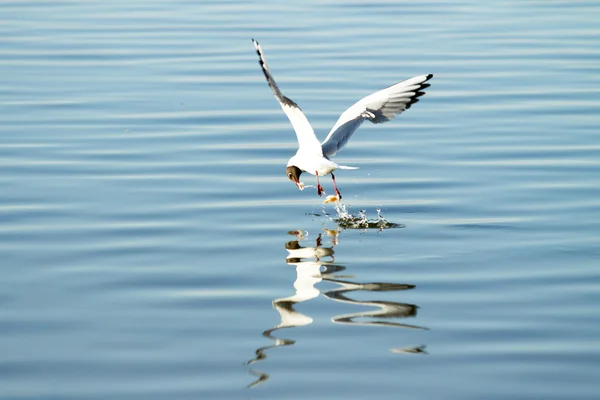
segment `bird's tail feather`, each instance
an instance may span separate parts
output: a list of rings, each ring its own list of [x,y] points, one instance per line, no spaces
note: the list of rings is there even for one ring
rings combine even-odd
[[[337,167],[340,169],[346,170],[350,170],[359,169],[359,167],[344,166],[340,165]]]

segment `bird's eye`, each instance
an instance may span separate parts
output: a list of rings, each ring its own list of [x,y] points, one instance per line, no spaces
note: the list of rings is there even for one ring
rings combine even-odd
[[[292,174],[290,173],[288,173],[288,177],[291,179],[292,178]]]

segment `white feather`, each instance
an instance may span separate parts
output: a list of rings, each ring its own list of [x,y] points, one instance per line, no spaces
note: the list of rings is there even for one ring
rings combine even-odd
[[[341,115],[336,123],[329,133],[322,145],[323,154],[327,157],[332,156],[346,144],[352,135],[365,120],[369,120],[373,123],[381,123],[389,121],[418,101],[418,97],[422,96],[425,93],[421,91],[430,85],[425,83],[432,77],[432,74],[419,76],[406,80],[374,93],[362,99],[350,107]]]
[[[259,57],[259,64],[260,64],[266,79],[275,96],[291,123],[295,131],[299,145],[300,151],[322,155],[321,145],[315,135],[314,131],[306,117],[298,105],[293,101],[282,94],[275,81],[271,73],[259,43],[253,39],[252,40],[255,48]]]
[[[346,144],[352,135],[366,119],[374,123],[382,123],[392,119],[418,101],[418,98],[425,93],[420,91],[430,86],[424,82],[432,78],[431,74],[418,76],[396,84],[365,97],[346,110],[340,117],[322,144],[317,139],[309,122],[298,105],[290,99],[282,94],[271,73],[259,43],[252,39],[254,46],[259,57],[259,63],[267,81],[274,95],[292,124],[296,134],[299,145],[297,153],[289,159],[287,166],[296,168],[317,176],[317,191],[320,196],[323,190],[319,183],[319,177],[331,174],[336,193],[341,200],[341,195],[335,184],[333,173],[336,169],[356,169],[356,167],[341,166],[328,159]],[[304,189],[305,185],[290,173],[288,177],[295,182],[300,190]]]

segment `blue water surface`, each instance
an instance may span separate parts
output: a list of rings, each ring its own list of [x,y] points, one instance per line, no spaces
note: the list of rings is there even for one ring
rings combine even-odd
[[[274,1],[25,1],[0,3],[0,274],[0,399],[417,399],[595,399],[600,389],[600,127],[600,3],[584,1],[308,1],[295,3]],[[364,96],[411,76],[434,73],[425,97],[394,121],[380,125],[364,124],[335,160],[360,169],[335,173],[349,213],[375,221],[378,208],[387,225],[366,227],[345,225],[312,187],[300,192],[285,177],[285,165],[297,148],[294,132],[263,78],[250,38],[259,39],[281,90],[301,106],[322,140],[343,110]],[[320,182],[331,195],[332,181],[326,176]],[[307,185],[314,185],[313,176],[301,176]]]

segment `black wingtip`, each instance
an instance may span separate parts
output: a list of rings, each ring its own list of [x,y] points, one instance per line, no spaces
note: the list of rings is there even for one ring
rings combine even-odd
[[[406,105],[405,110],[406,110],[410,109],[412,105],[418,102],[419,102],[419,100],[418,96],[416,96],[412,98],[410,102]]]
[[[252,39],[253,45],[255,48],[255,49],[260,56],[259,47],[260,49],[260,45],[253,37]]]

